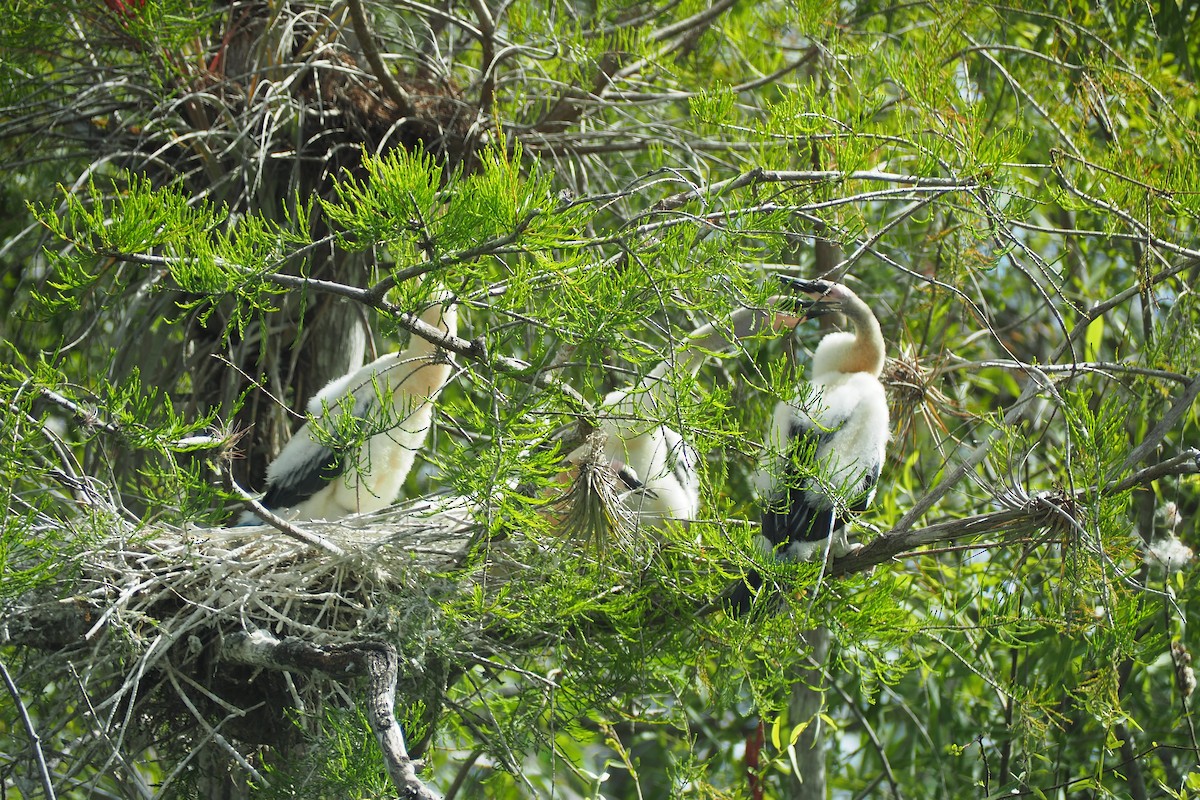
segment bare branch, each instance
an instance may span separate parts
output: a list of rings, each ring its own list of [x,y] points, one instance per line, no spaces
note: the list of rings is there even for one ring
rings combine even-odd
[[[479,104],[479,110],[482,115],[490,115],[494,102],[496,79],[496,67],[497,61],[495,43],[495,21],[484,0],[470,0],[478,23],[482,50],[481,59],[481,79]]]
[[[1129,454],[1121,466],[1122,470],[1131,468],[1145,459],[1154,451],[1165,436],[1191,408],[1200,392],[1200,376],[1196,376],[1186,387],[1181,395],[1177,397],[1169,410],[1145,437]]]
[[[19,690],[2,660],[0,660],[0,678],[2,678],[8,692],[16,705],[22,724],[30,741],[30,745],[42,784],[45,800],[53,800],[56,796],[48,767],[41,746],[41,740],[35,728],[25,705],[20,696]]]
[[[240,632],[224,637],[221,648],[221,657],[227,660],[273,670],[310,672],[319,671],[338,679],[368,678],[367,711],[368,717],[384,757],[390,776],[404,798],[415,800],[438,800],[438,795],[423,783],[417,775],[417,764],[409,757],[394,709],[399,657],[392,645],[375,642],[362,642],[321,647],[295,637],[276,638],[266,631],[260,630],[251,633]]]
[[[892,530],[881,535],[858,550],[834,561],[829,568],[829,575],[840,575],[860,572],[926,545],[946,540],[974,537],[997,532],[1046,527],[1059,521],[1065,507],[1095,488],[1079,489],[1072,495],[1044,493],[1031,498],[1021,507],[940,522],[918,529],[908,529],[899,524]],[[1200,450],[1192,448],[1169,460],[1140,471],[1120,481],[1111,483],[1102,490],[1105,494],[1118,494],[1170,475],[1200,474]]]
[[[907,175],[871,170],[859,171],[820,170],[791,171],[754,169],[741,175],[676,194],[662,200],[655,207],[656,211],[673,210],[694,199],[704,196],[713,196],[748,186],[769,183],[842,183],[855,180],[902,184],[920,188],[937,188],[966,191],[977,187],[977,182],[969,178],[948,178]]]
[[[368,22],[362,0],[347,0],[356,35],[375,77],[379,82],[385,93],[398,107],[403,116],[413,115],[414,109],[411,97],[396,81],[384,63],[374,39],[374,34]]]
[[[228,478],[233,489],[256,516],[280,532],[297,540],[336,556],[344,556],[345,552],[342,548],[325,537],[318,534],[303,530],[280,517],[264,506],[248,492],[237,483],[230,474]]]

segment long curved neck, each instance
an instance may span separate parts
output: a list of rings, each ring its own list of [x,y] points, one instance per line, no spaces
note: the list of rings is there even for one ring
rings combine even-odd
[[[687,338],[685,345],[675,356],[660,363],[646,376],[646,380],[660,380],[675,369],[695,376],[708,356],[733,346],[736,342],[772,329],[776,313],[766,308],[739,308],[730,315],[729,319],[719,323],[709,323],[698,328]],[[776,295],[768,300],[767,306],[777,306],[783,299]]]
[[[436,296],[430,299],[432,304],[419,315],[418,319],[426,324],[452,336],[457,336],[457,306],[453,304],[447,304],[445,297]],[[437,349],[436,345],[416,333],[412,333],[407,351],[410,356],[432,355]]]
[[[841,304],[843,312],[855,328],[855,338],[854,347],[840,367],[842,372],[865,372],[877,377],[881,374],[885,360],[885,344],[879,322],[869,307],[857,296],[847,290]]]

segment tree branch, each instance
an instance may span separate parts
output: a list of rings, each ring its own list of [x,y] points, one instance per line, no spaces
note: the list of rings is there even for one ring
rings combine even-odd
[[[396,81],[384,63],[374,39],[374,34],[371,29],[361,0],[348,0],[348,5],[356,35],[374,75],[379,82],[384,92],[398,107],[401,114],[407,117],[413,115],[414,109],[411,97]]]
[[[1129,454],[1121,466],[1121,470],[1131,468],[1142,461],[1154,451],[1169,430],[1175,426],[1187,411],[1191,408],[1200,392],[1200,374],[1189,383],[1164,416],[1145,437]]]
[[[972,179],[925,177],[872,170],[849,171],[833,170],[770,170],[755,168],[736,177],[687,190],[663,199],[654,206],[654,211],[674,210],[691,200],[704,196],[711,196],[745,187],[767,183],[842,183],[853,180],[870,181],[908,185],[915,187],[966,191],[977,187],[977,182]]]
[[[858,550],[835,560],[829,567],[829,575],[834,576],[861,572],[919,547],[941,541],[977,536],[1018,527],[1025,528],[1046,527],[1056,522],[1074,500],[1095,489],[1086,488],[1069,495],[1045,493],[1029,498],[1023,507],[939,522],[919,529],[896,528],[879,536]],[[1106,494],[1117,494],[1169,475],[1200,474],[1200,450],[1191,448],[1166,461],[1149,467],[1122,480],[1108,484],[1101,491]]]
[[[267,273],[258,276],[263,280],[288,288],[305,288],[353,300],[391,315],[401,327],[444,349],[536,387],[555,390],[571,401],[576,408],[585,413],[592,413],[592,407],[578,391],[549,374],[534,370],[534,366],[519,359],[490,353],[482,339],[470,340],[454,336],[420,320],[417,314],[404,311],[382,298],[395,282],[388,277],[370,288],[365,289],[336,282],[280,273]],[[497,252],[508,243],[515,241],[536,215],[531,214],[511,233],[449,256],[432,260],[405,270],[410,277],[442,265]],[[108,253],[113,256],[135,263],[168,267],[179,260],[144,254]],[[236,266],[220,260],[216,260],[219,266]]]
[[[622,68],[623,55],[613,51],[604,52],[597,60],[597,69],[589,92],[572,85],[555,103],[542,119],[533,126],[533,130],[540,132],[563,128],[579,120],[584,110],[584,101],[592,97],[600,99],[614,83],[614,79],[631,77],[677,48],[712,24],[714,20],[736,4],[739,0],[719,0],[711,6],[687,18],[654,31],[648,35],[648,40],[654,42],[664,42],[674,37],[679,37],[673,42],[669,42],[651,56],[640,58]]]
[[[44,794],[45,800],[55,800],[56,796],[48,767],[41,746],[41,740],[35,729],[15,683],[2,660],[0,660],[0,675],[17,708],[23,726],[30,741],[30,745],[39,774]]]
[[[310,672],[319,671],[338,679],[366,678],[368,682],[367,715],[385,761],[389,775],[405,800],[439,800],[439,796],[422,782],[417,774],[417,764],[408,755],[401,729],[395,717],[394,708],[399,659],[395,647],[374,641],[321,647],[295,637],[276,638],[266,631],[259,630],[252,633],[240,632],[224,637],[219,656],[225,660],[273,670]]]
[[[494,103],[496,76],[495,21],[484,0],[470,0],[479,27],[481,48],[481,73],[480,94],[478,104],[480,114],[490,117]]]

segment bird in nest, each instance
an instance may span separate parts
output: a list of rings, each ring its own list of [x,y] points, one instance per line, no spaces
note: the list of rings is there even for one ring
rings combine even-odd
[[[329,383],[312,398],[307,407],[308,419],[267,468],[265,492],[260,502],[267,509],[292,521],[333,520],[357,513],[371,513],[394,503],[432,426],[435,399],[448,380],[454,367],[448,353],[414,332],[407,349],[381,357]],[[448,293],[438,293],[418,319],[450,337],[457,334],[457,309]],[[238,525],[259,525],[260,519],[251,510],[242,514]]]

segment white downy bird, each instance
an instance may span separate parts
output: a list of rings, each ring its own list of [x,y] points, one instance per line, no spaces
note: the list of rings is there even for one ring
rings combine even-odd
[[[708,356],[769,328],[793,327],[800,319],[772,309],[792,298],[776,297],[769,299],[767,309],[743,308],[734,312],[725,324],[710,323],[697,329],[673,358],[661,363],[631,388],[609,392],[600,408],[599,429],[603,439],[603,458],[616,475],[622,488],[618,498],[627,513],[640,525],[659,526],[667,520],[692,520],[698,516],[700,505],[699,453],[662,417],[674,407],[674,390],[669,375],[694,376]],[[578,463],[588,455],[591,445],[584,445],[567,456],[567,462]]]
[[[329,383],[308,402],[307,411],[313,417],[298,430],[268,468],[262,506],[290,520],[333,520],[353,514],[379,511],[395,501],[433,422],[434,399],[450,377],[453,366],[449,354],[414,333],[406,350],[384,356]],[[437,295],[419,319],[445,333],[457,335],[457,309],[447,293]],[[340,422],[358,426],[369,434],[361,446],[343,449],[330,446],[331,433],[338,430]],[[238,521],[240,525],[260,524],[257,516],[247,510]]]
[[[826,281],[784,280],[813,298],[806,308],[807,317],[840,310],[853,326],[854,332],[832,332],[823,337],[815,350],[808,378],[810,388],[791,400],[777,403],[766,442],[768,457],[755,479],[762,501],[762,536],[779,557],[809,561],[828,548],[837,557],[860,547],[849,543],[845,525],[852,513],[864,510],[872,501],[885,457],[889,431],[889,416],[884,387],[879,380],[885,361],[885,347],[880,325],[869,307],[846,286]],[[749,604],[751,591],[761,587],[762,577],[754,573],[734,596],[733,607],[743,611]]]

